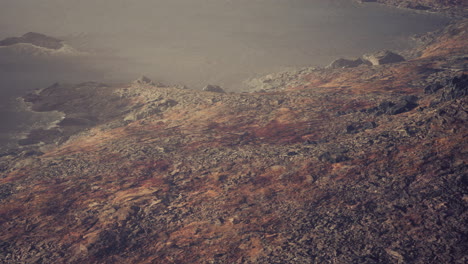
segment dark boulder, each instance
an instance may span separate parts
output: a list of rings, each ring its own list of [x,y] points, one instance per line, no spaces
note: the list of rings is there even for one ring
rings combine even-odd
[[[203,88],[203,91],[215,92],[220,93],[225,93],[225,92],[220,86],[216,85],[209,85],[211,84],[207,85]]]
[[[350,160],[350,158],[343,153],[341,152],[326,152],[319,156],[319,160],[323,162],[336,163],[338,163]]]
[[[442,96],[442,101],[447,101],[463,97],[467,95],[468,93],[468,75],[465,74],[461,76],[452,78],[448,80],[447,84],[444,89]]]

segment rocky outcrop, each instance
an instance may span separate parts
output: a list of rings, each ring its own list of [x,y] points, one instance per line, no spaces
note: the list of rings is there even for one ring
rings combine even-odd
[[[468,95],[468,75],[464,74],[461,76],[452,78],[445,80],[441,82],[434,83],[427,86],[424,91],[427,94],[433,94],[442,89],[441,101],[446,101],[455,99],[463,97]]]
[[[63,47],[63,41],[55,38],[44,35],[39,33],[29,32],[20,37],[15,37],[7,38],[3,40],[0,41],[0,46],[11,46],[17,44],[25,43],[26,44],[31,44],[40,47],[50,49],[57,50]]]
[[[370,65],[372,64],[368,61],[361,58],[355,59],[347,59],[341,58],[332,62],[327,68],[332,69],[346,68],[350,68],[357,67],[361,65]]]
[[[353,68],[363,65],[368,65],[366,66],[375,65],[373,66],[380,65],[394,63],[405,61],[404,57],[396,53],[386,50],[375,53],[363,55],[361,58],[354,59],[350,59],[340,58],[334,61],[329,65],[325,68],[330,69]]]
[[[391,51],[385,50],[386,51],[381,51],[376,53],[363,55],[363,59],[369,62],[373,65],[380,65],[400,62],[405,61],[404,57]]]

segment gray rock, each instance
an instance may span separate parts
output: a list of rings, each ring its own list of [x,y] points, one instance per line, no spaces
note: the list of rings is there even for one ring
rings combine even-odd
[[[203,91],[215,92],[220,93],[225,93],[225,92],[220,86],[216,85],[209,85],[211,84],[207,85],[203,88]]]
[[[353,59],[347,59],[341,58],[332,62],[327,68],[332,69],[346,68],[350,68],[357,67],[361,65],[370,65],[372,64],[368,61],[361,59],[363,58]]]
[[[445,89],[442,95],[442,99],[443,101],[447,101],[463,97],[467,95],[468,95],[468,75],[463,74],[465,75],[463,75],[459,77],[455,77],[449,80],[448,81]]]
[[[394,63],[405,61],[404,57],[391,51],[385,50],[386,51],[382,51],[372,54],[367,54],[363,56],[363,59],[368,61],[373,65],[380,65]]]
[[[143,75],[132,83],[135,83],[133,84],[146,85],[155,85],[155,83],[149,78]]]

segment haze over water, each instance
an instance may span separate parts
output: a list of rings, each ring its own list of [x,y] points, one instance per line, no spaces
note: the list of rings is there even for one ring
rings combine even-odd
[[[207,84],[218,84],[231,91],[239,90],[243,80],[257,76],[286,69],[290,67],[323,66],[340,57],[352,57],[383,49],[401,49],[409,46],[408,36],[434,30],[447,23],[450,19],[437,15],[420,14],[374,4],[358,4],[348,0],[143,0],[86,0],[74,1],[52,0],[2,0],[0,14],[0,39],[33,31],[60,38],[79,49],[91,52],[94,57],[79,60],[55,59],[29,65],[0,60],[0,123],[0,145],[9,141],[7,134],[20,131],[37,121],[42,122],[51,121],[44,115],[32,114],[13,108],[12,99],[32,89],[43,88],[55,82],[78,82],[91,80],[109,82],[129,82],[143,73],[156,81],[172,84],[182,84],[198,89]]]

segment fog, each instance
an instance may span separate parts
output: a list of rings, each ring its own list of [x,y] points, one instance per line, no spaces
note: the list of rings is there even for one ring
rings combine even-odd
[[[76,48],[92,54],[81,58],[73,57],[46,59],[40,58],[21,59],[0,57],[0,91],[2,99],[2,132],[14,127],[21,127],[39,116],[30,116],[26,121],[11,117],[16,110],[12,110],[6,100],[18,96],[31,89],[42,88],[56,82],[75,82],[91,80],[109,82],[129,82],[143,74],[156,81],[168,84],[182,84],[197,90],[207,84],[217,84],[230,91],[240,91],[244,80],[253,77],[294,67],[313,66],[324,66],[339,57],[359,56],[364,53],[384,49],[401,49],[410,46],[409,36],[436,29],[449,21],[442,16],[422,14],[386,7],[376,4],[357,4],[350,0],[125,0],[0,0],[0,39],[20,35],[32,31],[60,38]]]

